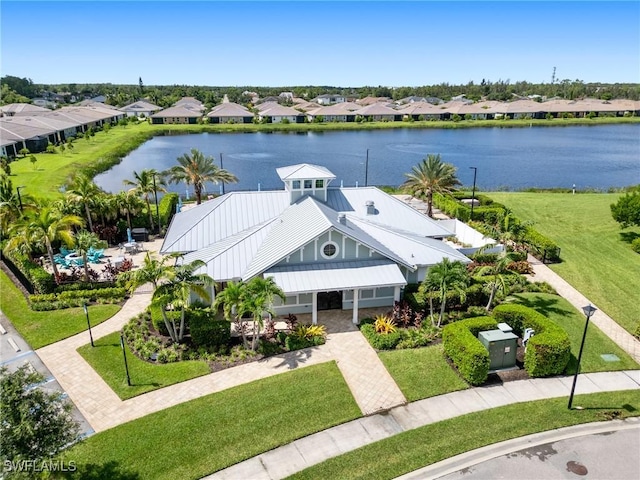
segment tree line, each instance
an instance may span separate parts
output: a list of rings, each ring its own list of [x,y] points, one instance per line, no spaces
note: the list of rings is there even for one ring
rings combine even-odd
[[[586,97],[606,100],[615,99],[640,100],[640,85],[631,83],[586,83],[581,80],[562,79],[549,83],[532,83],[525,81],[512,82],[508,79],[493,81],[484,78],[480,83],[454,84],[444,83],[413,87],[406,86],[394,88],[383,86],[342,87],[330,86],[291,86],[271,87],[249,86],[144,85],[141,77],[136,84],[118,85],[109,83],[97,84],[36,84],[30,79],[6,75],[0,79],[3,103],[12,103],[9,99],[32,99],[49,92],[64,94],[65,102],[70,102],[72,96],[81,99],[104,95],[108,104],[120,107],[144,98],[161,107],[166,108],[185,96],[197,98],[209,108],[221,103],[225,95],[232,103],[249,104],[253,98],[244,92],[254,92],[261,98],[278,95],[284,91],[292,92],[294,96],[310,100],[322,94],[335,94],[363,98],[368,96],[387,97],[393,100],[399,100],[410,96],[435,97],[446,101],[461,94],[473,101],[482,100],[509,101],[520,97],[537,96],[550,98],[555,97],[569,100]]]

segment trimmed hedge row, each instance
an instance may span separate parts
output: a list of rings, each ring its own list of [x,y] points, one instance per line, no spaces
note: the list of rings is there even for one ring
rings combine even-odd
[[[450,197],[438,193],[434,193],[433,198],[433,202],[434,206],[449,216],[459,219],[461,221],[465,222],[470,220],[470,208],[464,204]],[[474,216],[476,211],[474,208]]]
[[[375,330],[374,325],[367,323],[361,325],[360,330],[365,337],[373,347],[378,350],[394,350],[401,340],[400,332],[396,330],[387,334],[378,334]]]
[[[531,253],[538,258],[546,260],[544,261],[556,262],[560,262],[560,247],[551,240],[530,227],[528,227],[523,239],[524,243],[526,243],[530,249]]]
[[[525,357],[525,368],[531,377],[540,377],[563,374],[571,356],[571,345],[568,335],[564,329],[533,309],[521,305],[509,304],[502,304],[494,308],[493,314],[498,321],[508,323],[520,337],[526,328],[533,328],[536,334],[528,341]]]
[[[444,352],[453,361],[462,377],[472,385],[480,385],[485,382],[488,376],[490,361],[488,351],[477,338],[478,332],[496,329],[498,323],[493,317],[482,316],[460,321],[445,326],[442,333]]]
[[[168,193],[163,196],[158,205],[158,210],[163,228],[167,229],[172,218],[175,213],[179,198],[178,194],[174,193]]]
[[[51,293],[54,291],[56,284],[53,275],[49,273],[39,265],[32,261],[25,255],[23,255],[15,251],[10,251],[5,249],[2,253],[24,276],[31,285],[34,292],[38,294],[44,294]]]
[[[209,309],[191,309],[186,312],[186,321],[189,326],[192,341],[195,346],[213,347],[217,347],[228,344],[231,338],[231,323],[226,320],[219,320],[216,316],[215,312]]]
[[[112,287],[111,288],[107,288],[83,290],[71,290],[63,291],[59,293],[41,294],[30,295],[29,300],[32,302],[42,302],[75,299],[83,299],[89,301],[95,301],[100,298],[107,299],[124,299],[126,295],[126,288]]]

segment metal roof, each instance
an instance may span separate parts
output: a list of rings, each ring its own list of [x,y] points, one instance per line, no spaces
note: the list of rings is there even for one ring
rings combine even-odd
[[[178,252],[192,252],[213,244],[245,230],[273,219],[282,213],[289,205],[289,193],[285,191],[262,191],[260,192],[232,192],[205,202],[200,205],[178,213],[173,218],[161,248],[161,253]]]
[[[273,278],[276,284],[282,288],[286,294],[320,291],[331,291],[358,288],[368,288],[398,286],[406,285],[406,281],[398,266],[393,262],[386,260],[373,260],[371,261],[361,261],[326,263],[305,264],[281,267],[275,267],[265,272],[264,276]]]
[[[453,232],[429,217],[417,211],[400,200],[383,192],[375,187],[346,188],[328,189],[327,205],[336,211],[367,220],[372,223],[380,224],[400,230],[404,230],[420,236],[438,238],[453,236]],[[374,202],[375,214],[367,214],[367,208],[365,204],[368,200]]]
[[[332,229],[348,237],[382,255],[413,270],[414,264],[406,261],[382,244],[376,239],[353,224],[344,225],[338,221],[338,213],[320,202],[313,197],[305,196],[292,205],[280,216],[279,221],[273,228],[256,254],[243,276],[244,281],[257,275],[281,261],[291,254],[308,244],[322,234]]]
[[[429,266],[440,263],[445,257],[452,261],[461,261],[468,264],[470,261],[466,256],[454,248],[437,239],[418,236],[409,232],[396,230],[371,223],[364,220],[350,217],[349,220],[366,232],[399,256],[403,258],[405,262],[417,266]]]
[[[303,163],[284,167],[277,168],[276,171],[282,181],[291,180],[316,179],[330,179],[332,180],[336,178],[334,174],[325,167],[316,165]]]
[[[210,246],[187,254],[182,258],[181,262],[189,263],[195,260],[201,260],[207,264],[194,273],[206,273],[217,281],[227,281],[240,279],[274,224],[276,219],[255,226]]]

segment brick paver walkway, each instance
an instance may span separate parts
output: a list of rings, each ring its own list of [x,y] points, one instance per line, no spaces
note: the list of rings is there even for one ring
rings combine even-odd
[[[532,265],[535,273],[533,280],[546,282],[553,286],[559,294],[568,301],[582,313],[582,307],[592,304],[598,309],[591,318],[591,322],[594,324],[618,345],[630,355],[636,362],[640,363],[640,342],[588,299],[552,270],[541,262],[530,255],[528,259]]]

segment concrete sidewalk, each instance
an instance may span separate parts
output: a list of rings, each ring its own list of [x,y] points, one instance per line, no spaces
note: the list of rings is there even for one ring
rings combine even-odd
[[[361,418],[300,439],[205,477],[209,480],[235,480],[239,479],[272,480],[284,478],[303,469],[377,441],[413,429],[469,413],[527,401],[569,396],[573,377],[554,377],[552,378],[523,380],[491,386],[470,389],[430,398],[392,409],[388,412]],[[576,393],[581,394],[633,389],[640,390],[640,370],[620,372],[604,372],[579,375]]]

